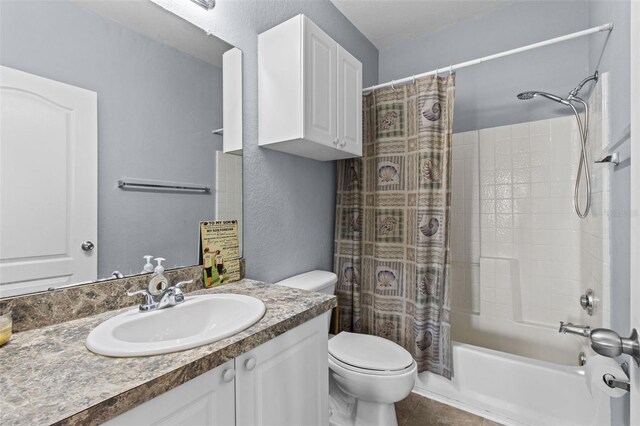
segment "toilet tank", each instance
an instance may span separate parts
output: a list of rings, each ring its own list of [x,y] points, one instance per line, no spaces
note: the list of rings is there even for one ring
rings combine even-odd
[[[297,275],[278,282],[276,284],[300,289],[334,295],[337,278],[336,274],[327,271],[317,270],[312,271]],[[327,319],[327,333],[329,332],[331,324],[331,311],[328,311],[324,314]]]
[[[312,271],[297,275],[291,277],[276,283],[276,284],[294,288],[334,295],[336,283],[337,283],[337,276],[333,272],[318,270]]]

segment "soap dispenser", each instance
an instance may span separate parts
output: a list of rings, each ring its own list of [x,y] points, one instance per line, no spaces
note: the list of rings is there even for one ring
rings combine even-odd
[[[154,269],[154,274],[149,283],[148,291],[153,295],[158,295],[162,293],[168,286],[168,281],[164,274],[164,268],[161,263],[166,259],[158,257],[154,259],[157,263],[157,265]]]
[[[154,267],[152,263],[151,264],[151,259],[154,257],[151,255],[146,255],[142,257],[145,259],[146,259],[146,263],[144,265],[142,273],[149,273],[154,272]]]

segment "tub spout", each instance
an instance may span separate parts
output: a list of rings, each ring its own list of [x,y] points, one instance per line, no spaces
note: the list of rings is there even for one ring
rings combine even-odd
[[[558,331],[561,333],[566,334],[566,333],[579,335],[585,337],[589,337],[591,332],[591,328],[589,326],[575,325],[571,323],[565,323],[562,321],[560,321],[560,327]]]

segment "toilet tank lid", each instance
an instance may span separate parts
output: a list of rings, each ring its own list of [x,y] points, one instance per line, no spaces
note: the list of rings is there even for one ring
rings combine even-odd
[[[312,271],[297,275],[278,282],[276,284],[305,290],[318,292],[325,288],[336,285],[337,277],[333,272],[318,270]]]

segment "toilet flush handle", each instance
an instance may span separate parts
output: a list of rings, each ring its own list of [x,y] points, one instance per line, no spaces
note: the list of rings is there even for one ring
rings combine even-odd
[[[246,359],[245,362],[245,368],[249,371],[253,370],[255,368],[256,364],[256,359],[253,357]]]

